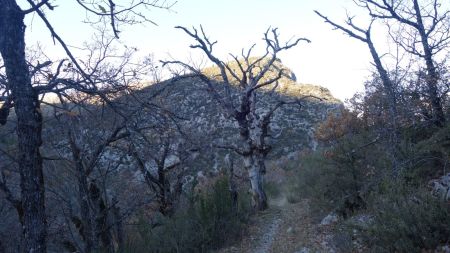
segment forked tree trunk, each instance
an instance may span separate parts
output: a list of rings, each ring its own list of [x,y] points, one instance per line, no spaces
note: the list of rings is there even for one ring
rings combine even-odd
[[[42,158],[39,149],[42,143],[41,137],[42,125],[42,117],[38,100],[38,96],[32,86],[28,66],[25,59],[25,42],[24,37],[25,31],[24,18],[24,14],[14,0],[0,0],[0,52],[4,62],[8,81],[8,87],[11,89],[17,121],[18,149],[18,162],[20,173],[21,183],[20,181],[23,212],[23,229],[25,248],[27,252],[39,253],[46,252],[46,226],[44,184]]]
[[[112,238],[111,231],[112,227],[108,221],[109,212],[109,208],[106,204],[101,192],[96,183],[94,179],[90,183],[89,189],[90,201],[94,210],[95,216],[94,226],[95,240],[94,245],[99,247],[97,251],[104,252],[113,252]]]
[[[263,188],[263,176],[259,167],[255,165],[254,164],[249,171],[249,175],[250,179],[252,194],[252,205],[254,209],[259,211],[267,209],[268,205],[267,202],[267,198],[265,192]]]
[[[84,253],[90,253],[95,247],[94,243],[93,224],[93,219],[92,214],[90,208],[89,188],[88,181],[86,173],[81,156],[81,153],[75,142],[74,138],[70,132],[68,136],[70,143],[71,148],[72,152],[72,156],[75,162],[75,166],[76,170],[78,185],[78,198],[80,209],[81,226],[79,230],[80,235],[84,242]]]
[[[264,163],[263,157],[258,156],[257,148],[254,141],[251,138],[251,134],[250,132],[253,118],[249,117],[252,104],[252,94],[245,93],[247,94],[242,97],[241,104],[241,113],[235,115],[235,119],[239,125],[239,135],[244,147],[245,152],[243,153],[244,166],[249,175],[252,197],[252,206],[255,211],[259,211],[267,209],[268,205],[267,202],[267,198],[263,188],[263,174],[265,171]]]

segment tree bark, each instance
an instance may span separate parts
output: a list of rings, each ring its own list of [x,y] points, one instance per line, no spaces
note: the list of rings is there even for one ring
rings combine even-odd
[[[37,93],[33,89],[28,67],[25,58],[25,26],[23,20],[25,16],[14,0],[0,0],[0,52],[5,64],[6,73],[8,80],[8,88],[11,89],[15,111],[17,118],[18,152],[18,162],[21,180],[20,184],[21,188],[22,204],[24,213],[23,220],[23,230],[25,246],[26,251],[35,253],[46,252],[46,229],[47,225],[45,211],[45,198],[42,159],[39,149],[42,143],[41,137],[42,125],[42,117]]]
[[[252,206],[255,211],[260,211],[264,210],[268,208],[267,197],[264,190],[263,185],[263,169],[259,165],[261,163],[257,162],[253,154],[244,157],[244,165],[248,173],[250,182],[252,198]]]
[[[248,171],[251,185],[252,197],[252,205],[253,209],[257,211],[261,211],[266,209],[268,208],[267,197],[263,188],[263,176],[262,169],[257,165],[259,164],[253,160],[255,159],[252,159],[253,161],[251,166]]]

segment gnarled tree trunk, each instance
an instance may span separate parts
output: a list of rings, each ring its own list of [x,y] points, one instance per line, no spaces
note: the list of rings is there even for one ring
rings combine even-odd
[[[248,156],[244,157],[244,166],[248,172],[251,189],[252,199],[252,206],[254,210],[259,211],[267,209],[268,206],[267,199],[263,186],[263,181],[264,171],[257,159],[253,154]]]

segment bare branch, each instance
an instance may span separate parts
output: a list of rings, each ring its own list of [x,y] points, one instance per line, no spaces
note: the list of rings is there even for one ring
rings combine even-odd
[[[34,12],[38,9],[45,5],[51,10],[55,9],[54,8],[49,2],[49,0],[43,0],[37,4],[33,5],[35,6],[32,5],[32,8],[31,8],[27,10],[23,10],[22,12],[24,15]]]
[[[357,39],[361,41],[366,43],[367,42],[367,38],[365,33],[363,38],[363,35],[359,35],[347,28],[336,23],[332,21],[327,17],[321,14],[320,12],[316,11],[314,12],[323,19],[325,20],[325,22],[330,24],[336,29],[338,29],[344,32],[349,36]],[[358,28],[350,22],[351,26],[354,28],[356,27],[359,32],[363,29],[361,29]]]

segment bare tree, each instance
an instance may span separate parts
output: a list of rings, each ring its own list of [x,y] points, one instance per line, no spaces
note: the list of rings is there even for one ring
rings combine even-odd
[[[57,9],[47,0],[38,1],[26,0],[31,8],[25,10],[21,9],[15,0],[1,0],[0,19],[0,52],[4,65],[5,75],[2,79],[6,78],[6,84],[2,90],[1,100],[3,104],[0,111],[0,124],[6,122],[9,110],[13,107],[17,118],[18,154],[18,162],[20,173],[21,196],[20,205],[23,210],[23,222],[22,227],[25,240],[25,247],[27,252],[46,252],[47,224],[45,210],[45,195],[42,156],[40,152],[40,147],[42,143],[42,115],[39,98],[39,94],[57,89],[69,82],[50,77],[52,81],[45,88],[35,87],[31,79],[34,72],[51,63],[45,62],[30,69],[25,57],[25,37],[26,27],[23,21],[26,15],[36,13],[46,26],[54,39],[62,46],[75,69],[89,86],[84,87],[84,90],[96,91],[95,84],[91,77],[83,68],[71,52],[62,38],[58,35],[45,15],[43,9],[53,10]],[[77,1],[81,8],[98,17],[109,20],[114,34],[118,38],[119,31],[118,27],[120,23],[132,23],[148,21],[140,11],[153,6],[167,8],[171,6],[159,5],[158,1],[129,1],[122,10],[117,6],[114,1],[110,0],[105,8],[103,1],[90,1],[88,5],[83,1]]]
[[[286,101],[280,99],[265,110],[258,110],[260,105],[257,91],[266,90],[269,94],[273,94],[279,85],[278,81],[285,73],[285,69],[276,67],[278,54],[295,46],[301,41],[310,42],[307,38],[299,38],[282,44],[279,40],[279,35],[277,29],[268,29],[264,34],[264,40],[266,47],[264,55],[260,57],[251,57],[254,46],[246,51],[242,51],[241,60],[236,56],[232,55],[235,64],[235,68],[216,57],[213,52],[213,47],[217,42],[210,41],[201,26],[200,33],[195,27],[191,30],[179,26],[175,28],[181,29],[197,42],[191,48],[199,48],[220,71],[218,77],[210,76],[190,65],[180,61],[167,61],[163,64],[177,64],[184,67],[198,77],[206,84],[211,95],[225,112],[231,118],[238,124],[240,140],[238,144],[217,145],[218,147],[230,149],[242,156],[244,161],[244,166],[248,172],[251,186],[253,204],[254,210],[263,210],[267,208],[267,198],[263,186],[263,176],[266,170],[265,165],[266,158],[272,148],[267,141],[270,137],[270,122],[275,112],[285,104],[297,103],[300,101]],[[235,88],[239,89],[236,100],[233,94]]]
[[[155,193],[158,204],[158,208],[160,213],[165,216],[169,216],[173,214],[176,202],[182,192],[182,180],[185,173],[182,167],[183,163],[187,156],[182,156],[173,147],[177,145],[167,133],[157,133],[158,136],[151,136],[140,131],[134,134],[139,136],[134,140],[130,140],[131,144],[131,153],[135,160],[139,169],[143,175],[147,186]],[[146,164],[148,162],[153,162],[156,166],[155,174]]]
[[[390,33],[395,42],[403,48],[407,52],[422,59],[425,63],[426,68],[425,79],[428,99],[432,107],[432,119],[435,125],[442,126],[445,121],[443,106],[441,96],[439,93],[439,83],[440,79],[439,72],[437,65],[437,55],[449,45],[450,41],[450,10],[442,8],[443,3],[439,0],[403,0],[399,1],[377,0],[357,0],[356,3],[369,11],[370,16],[376,19],[387,20],[389,25],[389,21],[397,22],[400,25],[398,30],[390,29]]]
[[[183,179],[187,172],[185,169],[191,157],[191,151],[196,150],[187,133],[184,130],[181,122],[185,120],[169,110],[166,104],[166,94],[162,94],[167,87],[166,86],[161,89],[157,90],[151,94],[144,93],[143,98],[138,95],[132,97],[137,106],[139,113],[133,116],[128,123],[127,127],[129,134],[128,142],[129,150],[127,151],[134,160],[138,169],[142,174],[144,181],[151,191],[156,196],[159,212],[165,216],[170,216],[174,213],[176,204],[182,192]]]
[[[79,220],[83,229],[79,231],[85,242],[85,247],[83,252],[91,252],[100,248],[100,244],[103,249],[111,248],[112,244],[107,227],[109,226],[102,217],[106,217],[106,211],[108,207],[103,199],[100,188],[92,177],[93,171],[106,148],[111,144],[127,136],[127,134],[123,133],[124,125],[120,124],[108,134],[104,140],[100,141],[97,146],[93,147],[91,152],[82,149],[81,146],[86,146],[86,143],[79,143],[85,138],[80,138],[80,130],[77,135],[72,129],[68,128],[68,137],[74,165],[77,174],[80,211],[81,216]]]
[[[80,252],[93,252],[97,251],[114,252],[115,248],[123,248],[123,241],[122,220],[132,212],[133,207],[126,205],[131,203],[135,204],[140,201],[130,201],[122,196],[129,186],[131,179],[124,174],[122,170],[127,171],[128,154],[116,147],[125,145],[125,138],[129,136],[126,125],[128,119],[117,113],[110,106],[93,103],[94,97],[88,99],[77,93],[85,101],[74,103],[65,99],[53,105],[54,118],[49,120],[47,124],[52,126],[45,128],[46,143],[43,148],[45,154],[52,156],[52,162],[59,168],[59,172],[54,172],[47,176],[52,184],[46,188],[51,191],[47,194],[52,199],[56,198],[65,203],[63,211],[56,214],[58,218],[66,220],[66,224],[61,226],[58,242],[63,244],[66,249],[73,248]],[[69,185],[55,186],[58,180],[72,180]],[[64,194],[55,192],[63,189],[68,192]],[[124,187],[116,186],[117,182],[128,186]],[[120,206],[128,206],[125,210],[120,211]]]
[[[388,104],[390,126],[389,133],[391,159],[393,163],[393,172],[396,176],[398,172],[397,149],[398,141],[397,130],[398,126],[397,121],[398,114],[397,109],[397,104],[396,83],[392,80],[383,64],[380,56],[373,42],[371,31],[373,19],[367,29],[362,28],[356,25],[353,20],[353,17],[348,16],[346,22],[345,26],[336,23],[332,21],[327,17],[317,11],[315,11],[325,22],[333,26],[334,28],[342,31],[349,36],[360,41],[365,43],[368,47],[382,84],[384,91],[387,96]]]

